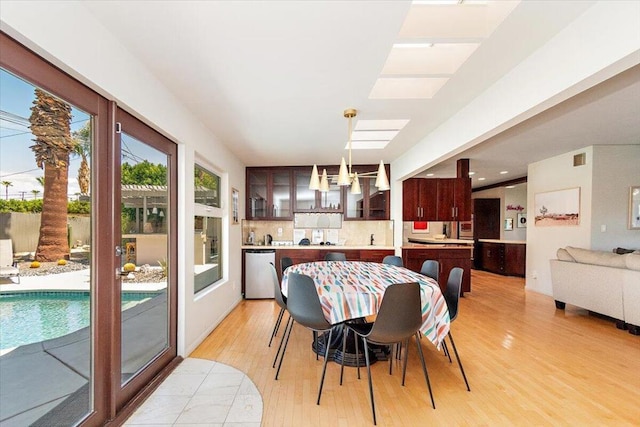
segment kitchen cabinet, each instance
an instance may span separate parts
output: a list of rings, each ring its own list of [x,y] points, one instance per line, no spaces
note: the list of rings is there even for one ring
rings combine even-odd
[[[480,259],[476,261],[478,268],[486,271],[509,276],[525,276],[526,260],[526,245],[522,243],[510,243],[507,241],[485,241],[481,240],[476,243],[479,247],[479,255]]]
[[[424,178],[414,178],[403,181],[403,221],[471,221],[471,180],[467,178],[434,179]]]
[[[425,221],[436,220],[437,212],[437,179],[411,178],[403,182],[403,221]]]
[[[463,270],[463,277],[461,291],[461,295],[471,291],[471,247],[467,245],[461,246],[433,247],[435,246],[426,244],[424,248],[420,247],[403,248],[402,255],[405,267],[416,272],[420,272],[423,262],[429,259],[439,261],[439,284],[443,293],[446,288],[449,273],[453,267],[461,267]]]
[[[345,220],[388,220],[390,216],[390,190],[380,191],[375,186],[375,180],[368,178],[360,178],[361,190],[361,194],[351,194],[348,186],[345,191],[345,207],[344,216]],[[358,170],[354,167],[354,172]],[[387,174],[389,177],[389,170]]]
[[[291,208],[292,192],[292,171],[288,169],[264,168],[246,168],[246,192],[247,196],[246,207],[246,218],[254,220],[289,220],[293,218],[293,213]]]
[[[449,178],[447,179],[437,179],[437,213],[436,220],[441,221],[471,221],[471,178]]]
[[[339,213],[343,212],[343,187],[337,185],[329,180],[329,192],[324,192],[309,189],[309,185],[311,176],[311,167],[306,167],[302,168],[297,168],[293,170],[295,191],[294,200],[294,212],[318,212]],[[322,175],[323,169],[327,169],[327,174],[337,174],[339,170],[335,167],[325,167],[321,166],[317,168]]]

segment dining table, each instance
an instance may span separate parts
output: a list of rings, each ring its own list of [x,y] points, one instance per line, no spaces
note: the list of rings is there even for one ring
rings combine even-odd
[[[362,321],[367,317],[376,315],[381,305],[386,287],[394,284],[416,282],[420,285],[422,320],[420,332],[439,349],[449,331],[450,321],[448,308],[439,286],[435,280],[406,268],[382,263],[357,261],[317,261],[292,265],[284,271],[281,286],[283,295],[287,295],[289,273],[297,273],[306,275],[313,278],[324,315],[328,322],[335,326],[334,338],[330,344],[330,358],[339,363],[344,359],[345,365],[352,366],[362,362],[362,354],[355,360],[353,343],[349,343],[346,354],[342,354],[342,324],[347,321]],[[377,360],[386,360],[389,356],[388,347],[374,346],[373,353]],[[324,341],[326,337],[321,335],[313,344],[314,351],[319,354],[324,354]]]

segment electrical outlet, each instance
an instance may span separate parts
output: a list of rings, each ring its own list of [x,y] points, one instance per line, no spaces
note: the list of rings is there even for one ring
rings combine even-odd
[[[282,227],[278,227],[280,228],[277,228],[277,236],[280,237],[282,236],[283,232],[283,231]]]
[[[605,224],[602,224],[600,228],[600,231],[604,233],[604,231],[605,233],[607,228]]]

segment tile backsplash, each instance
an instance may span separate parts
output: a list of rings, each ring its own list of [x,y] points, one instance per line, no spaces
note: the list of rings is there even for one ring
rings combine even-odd
[[[328,240],[326,237],[335,238],[336,233],[338,241],[331,243],[337,243],[344,240],[344,244],[354,246],[369,245],[371,234],[374,234],[374,245],[379,246],[393,246],[393,220],[386,220],[384,221],[343,221],[341,229],[323,230],[324,236],[324,241]],[[247,241],[249,232],[254,231],[256,242],[264,242],[264,236],[270,233],[274,241],[294,241],[294,221],[274,221],[242,220],[242,229],[243,243]],[[312,240],[312,229],[303,229],[306,237]]]

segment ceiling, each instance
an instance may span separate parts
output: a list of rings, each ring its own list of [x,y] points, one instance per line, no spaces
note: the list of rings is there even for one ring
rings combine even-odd
[[[346,154],[347,124],[342,111],[350,107],[358,110],[357,120],[410,120],[384,149],[353,150],[354,164],[392,162],[503,76],[592,5],[593,1],[510,1],[490,2],[486,5],[421,5],[395,1],[246,1],[82,2],[98,20],[140,60],[164,86],[248,166],[335,164]],[[455,160],[470,157],[474,188],[525,176],[528,163],[594,144],[640,144],[640,72],[638,66],[423,172],[442,177],[455,176]],[[444,80],[444,85],[429,99],[380,99],[371,95],[380,78],[398,77],[392,66],[386,63],[394,44],[412,42],[428,43],[477,43],[461,66],[420,75],[413,71],[400,77]],[[448,12],[457,7],[481,7],[482,19],[457,18]],[[419,20],[431,17],[428,25]],[[433,32],[420,33],[426,27]]]

